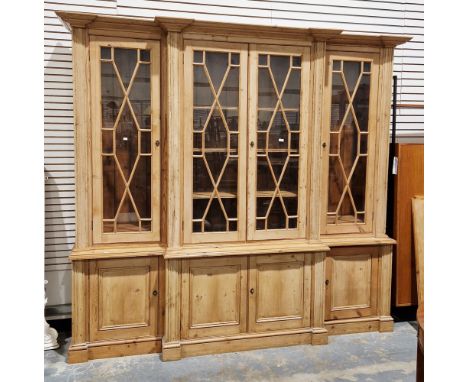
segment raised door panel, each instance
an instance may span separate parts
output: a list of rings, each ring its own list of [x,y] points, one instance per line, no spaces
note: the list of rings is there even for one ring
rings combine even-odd
[[[90,267],[90,306],[91,310],[90,327],[92,341],[108,339],[128,339],[156,335],[158,298],[157,278],[158,259],[154,257],[143,258],[93,261]]]
[[[287,329],[305,327],[310,324],[310,301],[311,279],[311,255],[299,254],[290,255],[289,254],[253,256],[250,259],[249,278],[249,331],[261,331]]]
[[[331,320],[351,318],[356,318],[376,315],[377,310],[378,276],[378,249],[373,247],[355,247],[351,248],[334,248],[326,259],[326,320]]]
[[[322,234],[369,233],[373,231],[374,178],[375,150],[376,142],[378,78],[380,65],[378,55],[373,53],[350,53],[330,51],[327,55],[327,72],[324,90],[324,119],[322,135],[322,164],[323,168],[321,230]]]
[[[160,185],[160,145],[159,80],[160,42],[115,38],[107,38],[92,36],[90,42],[91,82],[90,80],[91,102],[93,206],[93,242],[98,243],[156,241],[160,239],[160,219],[159,215]]]
[[[190,338],[234,334],[245,332],[246,326],[246,316],[247,282],[246,274],[247,260],[244,256],[234,258],[199,259],[189,260],[183,260],[182,291],[182,338]]]
[[[306,209],[307,161],[307,145],[309,126],[309,87],[310,49],[306,47],[295,47],[264,45],[251,45],[249,59],[249,126],[248,213],[248,239],[252,240],[298,238],[305,238],[306,217],[304,213]]]

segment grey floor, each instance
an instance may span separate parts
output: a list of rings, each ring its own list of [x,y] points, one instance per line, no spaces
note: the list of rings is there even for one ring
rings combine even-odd
[[[293,382],[298,381],[318,382],[341,381],[415,381],[416,333],[414,326],[407,322],[395,323],[394,333],[373,333],[353,334],[329,337],[329,345],[323,346],[303,345],[279,348],[194,357],[172,362],[162,362],[158,354],[88,361],[87,363],[70,365],[66,363],[66,349],[70,338],[62,339],[63,344],[60,349],[45,352],[45,381],[123,381],[127,382],[154,381],[283,381]]]

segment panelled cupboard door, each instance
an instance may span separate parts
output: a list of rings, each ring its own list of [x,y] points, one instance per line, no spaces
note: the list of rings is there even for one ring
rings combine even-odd
[[[185,243],[240,241],[245,240],[246,214],[246,148],[247,114],[247,60],[248,52],[246,44],[189,41],[185,43],[184,62],[184,75],[185,79],[184,98],[185,121],[183,130],[184,150],[184,239]]]
[[[330,253],[326,258],[326,272],[325,319],[330,320],[356,318],[377,315],[378,275],[378,258],[379,248],[375,247],[362,247],[333,248]]]
[[[91,79],[90,83],[91,93],[93,197],[93,239],[95,243],[157,241],[160,237],[159,216],[160,186],[160,125],[159,98],[160,46],[158,41],[105,38],[90,36]]]
[[[322,220],[321,228],[322,234],[371,233],[373,229],[373,218],[376,126],[377,120],[377,100],[379,69],[379,56],[372,53],[346,53],[330,51],[327,55],[327,74],[325,78],[324,99],[325,103],[322,136],[322,160],[323,164],[322,193]]]
[[[182,260],[182,304],[181,333],[183,339],[201,337],[231,335],[246,332],[247,288],[247,257],[243,256],[236,257]]]
[[[156,335],[157,325],[158,289],[158,257],[145,257],[142,258],[98,260],[90,262],[90,333],[91,341],[118,339],[129,339]]]
[[[262,255],[250,257],[249,272],[249,331],[257,332],[307,327],[310,323],[311,274],[311,254],[281,254],[279,255]]]
[[[250,44],[249,61],[249,121],[248,216],[248,240],[296,238],[304,238],[306,219],[307,155],[307,138],[309,127],[309,97],[310,49],[306,47],[294,47]]]

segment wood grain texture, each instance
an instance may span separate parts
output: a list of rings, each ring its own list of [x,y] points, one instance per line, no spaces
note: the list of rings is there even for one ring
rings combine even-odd
[[[182,316],[181,320],[182,330],[182,339],[235,334],[246,332],[247,328],[247,256],[226,258],[183,260],[182,267]]]
[[[290,255],[253,256],[249,257],[249,332],[255,332],[290,329],[310,326],[310,302],[311,280],[311,254],[292,254]]]
[[[90,79],[89,58],[89,38],[86,30],[81,28],[75,28],[73,35],[73,88],[74,112],[75,122],[74,126],[75,138],[75,168],[76,186],[75,190],[76,216],[76,227],[75,248],[86,248],[92,244],[92,232],[91,183],[91,134],[90,111],[90,88],[89,83]]]
[[[414,231],[414,242],[416,261],[416,273],[418,297],[418,305],[423,306],[424,302],[424,197],[420,196],[412,198],[413,227]]]
[[[378,298],[378,313],[382,322],[389,321],[393,323],[393,320],[390,313],[391,303],[391,287],[392,265],[392,254],[393,246],[389,245],[385,245],[380,248],[379,267],[379,275]]]
[[[393,71],[392,67],[393,59],[393,48],[382,48],[380,54],[379,88],[378,92],[377,113],[376,159],[375,168],[375,178],[374,223],[374,233],[376,237],[384,236],[386,232],[387,195],[389,148],[389,132],[392,90],[392,79]]]
[[[169,32],[167,36],[166,89],[167,105],[166,115],[167,123],[167,156],[172,159],[167,161],[167,208],[166,222],[167,226],[167,243],[169,247],[180,247],[182,243],[182,197],[183,181],[182,177],[183,161],[183,147],[182,143],[183,135],[182,123],[184,116],[184,112],[182,100],[183,90],[183,45],[182,34],[175,32]]]
[[[420,144],[397,144],[396,151],[396,155],[398,159],[398,172],[395,178],[394,201],[394,224],[393,228],[394,236],[397,241],[395,249],[394,284],[394,303],[397,307],[417,305],[417,293],[416,270],[415,255],[413,241],[413,228],[411,210],[411,198],[416,195],[424,195],[424,145]]]
[[[357,318],[377,315],[377,307],[379,272],[378,264],[379,260],[379,247],[344,247],[342,248],[333,248],[326,259],[326,296],[325,298],[326,320],[331,320]]]
[[[116,339],[125,339],[156,335],[158,314],[158,257],[148,257],[147,258],[125,259],[99,260],[90,262],[90,341]]]

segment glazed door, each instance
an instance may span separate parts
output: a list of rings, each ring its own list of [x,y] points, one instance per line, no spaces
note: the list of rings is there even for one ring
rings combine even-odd
[[[187,42],[185,48],[184,62],[185,72],[185,121],[183,131],[184,146],[184,241],[188,243],[224,241],[237,241],[245,239],[246,181],[245,175],[246,155],[245,149],[247,110],[247,45],[209,42]]]
[[[269,255],[251,256],[249,260],[249,331],[258,332],[306,327],[310,325],[311,272],[311,256],[304,254],[281,254],[279,255]]]
[[[247,302],[247,259],[244,255],[235,257],[203,259],[182,260],[182,305],[181,330],[183,339],[201,337],[226,335],[246,332]]]
[[[348,247],[346,248],[333,248],[330,253],[326,258],[325,269],[326,274],[325,319],[330,320],[345,319],[372,316],[377,315],[378,272],[378,247]]]
[[[97,260],[90,262],[90,330],[91,341],[114,339],[127,339],[150,336],[155,336],[157,328],[158,306],[159,293],[158,288],[158,257],[146,257],[144,258]]]
[[[95,243],[155,241],[159,241],[160,158],[159,75],[159,42],[91,37],[90,48],[91,71],[93,199],[93,239]]]
[[[323,132],[322,159],[323,164],[322,193],[322,225],[321,230],[323,234],[366,233],[372,233],[373,226],[374,181],[377,91],[378,86],[379,56],[374,54],[329,52],[327,56],[327,71],[324,94],[325,104],[325,112]]]
[[[295,238],[304,238],[306,219],[307,155],[306,149],[309,124],[308,110],[310,53],[309,48],[301,47],[250,45],[249,76],[249,140],[248,197],[248,240]]]

